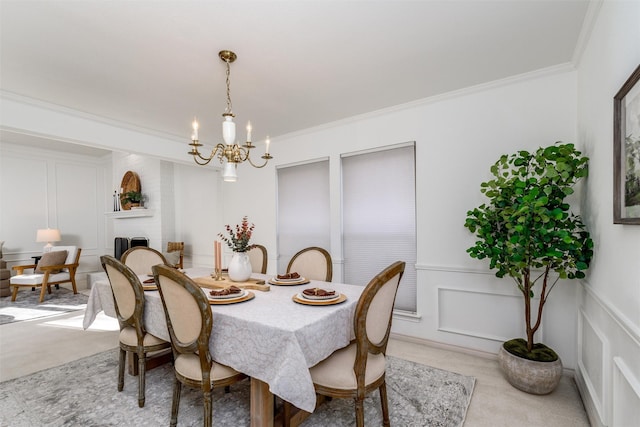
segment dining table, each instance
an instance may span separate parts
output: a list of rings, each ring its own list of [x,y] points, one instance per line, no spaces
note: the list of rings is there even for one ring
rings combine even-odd
[[[251,279],[265,280],[264,290],[252,289],[253,298],[241,302],[225,304],[212,304],[213,324],[209,347],[213,359],[219,363],[229,366],[251,378],[251,427],[274,425],[274,395],[309,413],[313,412],[316,406],[316,395],[309,369],[332,354],[335,350],[345,347],[355,338],[353,324],[356,305],[364,286],[312,280],[302,284],[281,283],[275,286],[270,282],[278,282],[273,276],[253,273]],[[116,317],[112,291],[108,279],[95,281],[91,289],[82,326],[87,330],[101,310],[108,316]],[[161,299],[158,290],[145,291],[144,324],[147,331],[161,339],[170,340]],[[300,293],[307,288],[331,289],[342,295],[339,303],[313,304],[300,303]],[[185,274],[196,281],[211,280],[213,269],[197,267],[183,270]],[[139,276],[141,281],[148,280],[148,276]],[[225,278],[229,286],[234,283]],[[206,294],[210,289],[203,287]]]

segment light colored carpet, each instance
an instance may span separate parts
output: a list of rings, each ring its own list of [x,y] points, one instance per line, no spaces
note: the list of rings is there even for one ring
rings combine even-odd
[[[137,379],[126,374],[124,392],[117,392],[117,349],[102,353],[23,377],[0,383],[0,425],[16,427],[40,426],[161,426],[169,423],[173,381],[173,372],[170,363],[147,372],[146,404],[144,408],[137,407]],[[388,356],[387,381],[391,425],[406,427],[432,426],[436,427],[462,426],[475,384],[474,378]],[[244,381],[233,386],[226,395],[222,389],[214,392],[214,426],[249,426],[249,381]],[[307,427],[346,426],[355,425],[355,414],[352,400],[347,399],[334,399],[319,408],[303,425]],[[183,386],[178,422],[180,426],[202,426],[202,398],[199,392]],[[365,424],[372,426],[381,425],[381,412],[378,392],[367,397],[365,404]]]
[[[12,302],[10,297],[6,297],[0,298],[0,325],[15,322],[53,316],[72,311],[81,310],[85,308],[89,297],[81,293],[73,294],[72,290],[61,287],[55,290],[52,286],[52,294],[46,294],[43,302],[39,304],[40,291],[40,287],[33,291],[29,288],[23,288],[19,290],[16,301]]]

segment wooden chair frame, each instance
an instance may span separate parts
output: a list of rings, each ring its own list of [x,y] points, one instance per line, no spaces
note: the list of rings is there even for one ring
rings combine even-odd
[[[118,305],[116,295],[112,288],[112,292],[115,308],[121,331],[126,327],[131,327],[135,329],[137,340],[137,345],[131,346],[119,341],[120,352],[119,355],[118,378],[118,392],[122,391],[124,386],[124,373],[126,361],[126,353],[137,356],[138,368],[138,403],[139,407],[143,407],[145,402],[145,384],[147,353],[170,348],[171,344],[169,342],[153,345],[144,345],[144,338],[147,333],[144,327],[144,310],[145,300],[143,287],[135,273],[122,262],[111,256],[105,255],[100,258],[104,270],[109,277],[109,271],[107,266],[111,267],[125,277],[130,284],[134,294],[135,300],[135,307],[131,316],[127,317],[123,316]],[[113,280],[110,276],[109,281]]]
[[[404,273],[405,262],[396,261],[372,279],[363,292],[356,307],[354,322],[355,340],[357,347],[355,361],[353,369],[356,376],[357,388],[353,390],[336,389],[315,385],[316,392],[321,395],[340,398],[351,398],[355,399],[356,419],[356,425],[360,427],[364,426],[364,396],[374,390],[379,389],[382,408],[384,426],[390,426],[385,376],[384,374],[377,380],[365,386],[365,375],[368,353],[375,354],[385,354],[391,329],[392,309],[388,320],[386,333],[380,343],[372,343],[367,335],[366,324],[367,316],[371,303],[379,290],[393,278],[399,274],[398,287]],[[393,303],[395,303],[396,289]]]
[[[320,247],[308,247],[301,250],[294,255],[289,262],[287,268],[286,273],[290,273],[295,260],[299,257],[307,252],[314,251],[320,252],[324,257],[326,261],[326,275],[323,281],[330,282],[332,279],[333,269],[331,256],[328,251]]]
[[[253,272],[264,274],[266,274],[267,270],[267,266],[268,260],[267,250],[265,246],[257,244],[254,244],[252,250],[256,249],[260,251],[261,251],[262,257],[262,262],[261,266],[260,271],[255,271]]]
[[[197,354],[200,362],[202,380],[195,380],[183,376],[175,371],[174,387],[170,426],[176,426],[181,394],[182,384],[203,391],[204,417],[204,427],[211,427],[212,421],[212,392],[213,388],[228,386],[247,377],[241,373],[213,382],[210,375],[213,363],[209,348],[209,344],[213,320],[211,308],[206,296],[199,286],[183,273],[164,265],[157,265],[153,267],[153,272],[163,304],[168,328],[171,339],[171,344],[175,360],[182,354]],[[183,287],[194,299],[200,310],[202,321],[201,329],[196,339],[190,342],[181,342],[176,335],[163,291],[163,278],[168,279]]]
[[[177,266],[175,267],[182,269],[184,268],[183,264],[184,254],[184,242],[167,242],[167,252],[172,252],[179,251],[180,253],[179,263],[175,265]]]
[[[71,283],[74,294],[77,294],[77,288],[75,280],[75,275],[78,267],[82,249],[81,248],[77,248],[76,256],[74,262],[70,264],[43,266],[39,269],[45,272],[41,284],[10,284],[13,288],[11,301],[15,301],[20,287],[29,287],[34,288],[41,287],[39,302],[42,303],[44,300],[45,292],[45,288],[50,295],[51,293],[51,286],[66,283]],[[67,269],[70,277],[67,279],[55,281],[49,281],[49,277],[53,271],[62,269]],[[18,275],[22,275],[26,269],[35,269],[37,265],[35,264],[25,265],[13,266],[12,269],[16,271]]]

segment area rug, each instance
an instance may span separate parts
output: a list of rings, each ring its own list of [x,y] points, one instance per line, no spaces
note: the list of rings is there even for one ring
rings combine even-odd
[[[19,290],[16,301],[12,302],[10,296],[6,297],[0,298],[0,325],[21,321],[53,316],[72,311],[81,310],[85,308],[89,297],[81,293],[75,294],[70,290],[62,287],[54,290],[52,286],[52,294],[46,294],[43,302],[39,304],[40,290],[38,287],[34,292],[29,288],[24,288]]]
[[[116,392],[118,350],[115,349],[30,375],[0,383],[0,425],[13,427],[50,426],[164,426],[169,424],[173,382],[172,366],[167,364],[146,372],[146,403],[144,409],[137,406],[137,378],[125,374],[125,386],[123,392]],[[462,427],[475,383],[474,378],[391,357],[387,357],[387,383],[391,425],[401,427]],[[233,427],[249,426],[250,396],[248,379],[232,386],[229,393],[216,389],[213,402],[213,425]],[[306,427],[355,426],[355,413],[352,399],[334,399],[322,405],[302,424]],[[203,413],[201,393],[183,386],[178,422],[179,426],[201,426]],[[379,395],[376,391],[365,400],[365,425],[379,427],[382,423]]]

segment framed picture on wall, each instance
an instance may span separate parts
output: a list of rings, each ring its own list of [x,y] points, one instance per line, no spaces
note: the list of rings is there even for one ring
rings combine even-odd
[[[614,97],[614,224],[640,224],[640,82],[640,66],[638,66]]]

